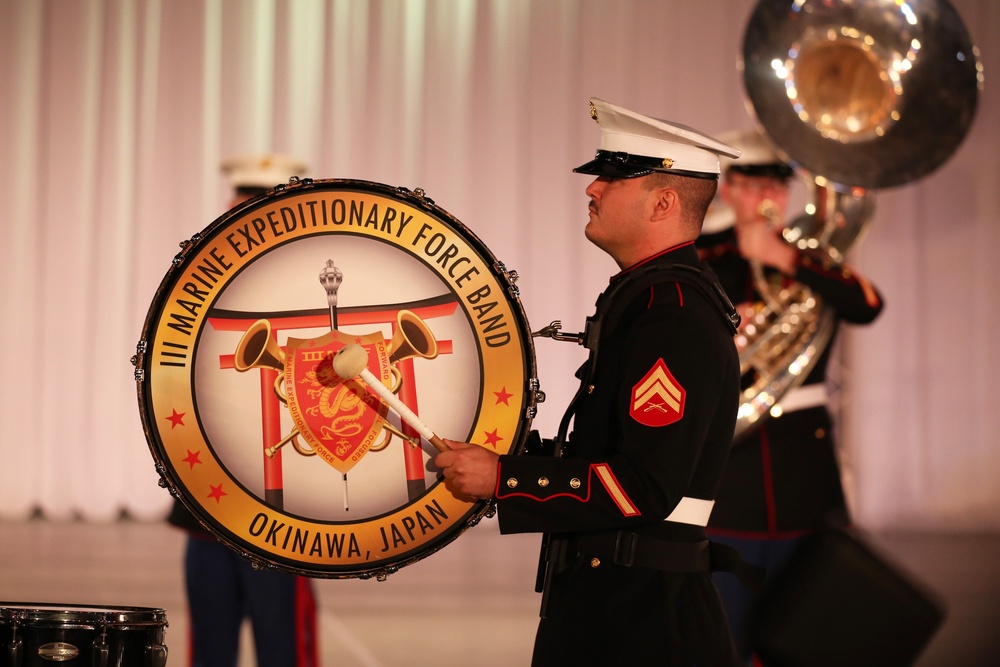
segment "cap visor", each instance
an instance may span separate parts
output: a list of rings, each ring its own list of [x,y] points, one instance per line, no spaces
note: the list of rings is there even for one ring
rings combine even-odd
[[[630,178],[650,174],[652,170],[640,166],[623,164],[619,162],[613,162],[599,158],[590,161],[574,169],[574,173],[578,173],[615,178]]]

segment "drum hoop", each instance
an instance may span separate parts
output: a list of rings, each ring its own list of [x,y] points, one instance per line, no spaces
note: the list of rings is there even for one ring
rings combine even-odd
[[[143,326],[142,336],[134,359],[140,412],[149,447],[162,483],[204,527],[228,546],[260,566],[312,577],[345,578],[379,578],[422,559],[455,540],[467,530],[495,512],[492,501],[476,501],[449,529],[427,541],[420,551],[409,552],[373,565],[345,568],[341,566],[317,567],[256,549],[230,534],[230,530],[191,498],[166,456],[156,427],[152,422],[152,408],[145,381],[153,368],[153,359],[149,351],[150,335],[159,324],[164,301],[204,244],[246,214],[269,204],[275,205],[309,191],[352,193],[386,198],[417,210],[438,221],[455,233],[487,264],[493,280],[507,279],[509,283],[501,295],[510,311],[513,327],[518,331],[525,413],[520,418],[508,453],[517,455],[523,453],[535,406],[537,382],[534,351],[526,316],[511,278],[504,267],[482,241],[465,225],[420,192],[369,181],[346,179],[294,179],[287,185],[279,186],[231,209],[185,243],[158,287]]]
[[[0,619],[7,617],[16,619],[19,623],[56,622],[61,627],[79,629],[94,629],[98,627],[147,626],[166,626],[166,612],[163,608],[140,607],[106,607],[94,605],[24,602],[0,602]]]

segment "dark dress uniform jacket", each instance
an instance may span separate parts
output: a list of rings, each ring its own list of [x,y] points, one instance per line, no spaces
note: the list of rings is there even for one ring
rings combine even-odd
[[[602,327],[596,366],[577,406],[573,433],[562,457],[501,456],[497,492],[499,526],[502,533],[545,532],[566,545],[565,556],[553,578],[545,615],[541,620],[535,646],[534,665],[734,665],[735,661],[723,612],[707,568],[685,572],[629,563],[631,548],[615,551],[616,542],[638,536],[636,556],[652,543],[688,547],[706,540],[703,526],[665,520],[683,498],[712,500],[732,441],[738,402],[739,363],[732,336],[721,307],[700,290],[682,282],[663,282],[633,293],[617,325]],[[648,260],[639,266],[678,264],[702,267],[690,242]],[[618,274],[606,294],[626,276]],[[578,374],[587,382],[587,363]]]
[[[849,521],[833,439],[831,418],[825,403],[766,419],[734,443],[710,522],[710,534],[754,539],[777,539],[801,535],[823,527],[842,525]],[[799,253],[794,280],[812,289],[836,313],[836,321],[861,324],[871,322],[882,310],[882,301],[876,290],[859,275],[849,269],[835,266],[818,254]],[[750,265],[739,253],[734,230],[730,229],[700,238],[697,243],[701,257],[712,267],[732,302],[759,301]],[[829,355],[836,335],[836,327],[833,337],[804,382],[803,387],[824,384]]]

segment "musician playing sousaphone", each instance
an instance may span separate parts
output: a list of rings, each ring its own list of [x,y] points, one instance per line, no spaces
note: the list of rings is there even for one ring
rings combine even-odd
[[[770,580],[806,534],[828,526],[843,526],[849,522],[827,404],[826,375],[832,340],[802,384],[785,394],[770,414],[734,442],[708,526],[711,539],[735,547],[747,562],[766,569]],[[720,137],[741,150],[740,158],[724,161],[720,197],[710,219],[714,225],[696,241],[701,258],[714,270],[731,301],[742,311],[744,325],[752,319],[752,312],[794,281],[805,285],[836,313],[836,321],[864,325],[874,320],[884,307],[880,294],[858,272],[844,265],[834,265],[828,257],[797,249],[783,239],[793,170],[779,158],[763,135],[753,130]],[[729,573],[720,572],[713,575],[724,601],[735,640],[745,662],[751,658],[747,631],[748,615],[757,597]],[[754,264],[762,268],[762,276],[755,276]]]

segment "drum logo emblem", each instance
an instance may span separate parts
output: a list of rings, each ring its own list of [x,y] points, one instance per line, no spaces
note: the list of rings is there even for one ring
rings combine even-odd
[[[77,647],[71,644],[63,642],[53,642],[42,645],[38,648],[37,652],[40,657],[46,660],[60,662],[74,659],[79,656],[79,651]]]
[[[295,428],[312,450],[341,473],[347,473],[371,448],[386,423],[387,407],[356,378],[345,381],[335,373],[332,362],[334,352],[344,346],[337,333],[332,333],[312,340],[289,339],[284,379],[288,392],[288,406]],[[369,369],[388,386],[391,379],[388,357],[381,333],[367,335],[364,346],[369,353]],[[347,342],[353,342],[358,337],[349,337]]]

